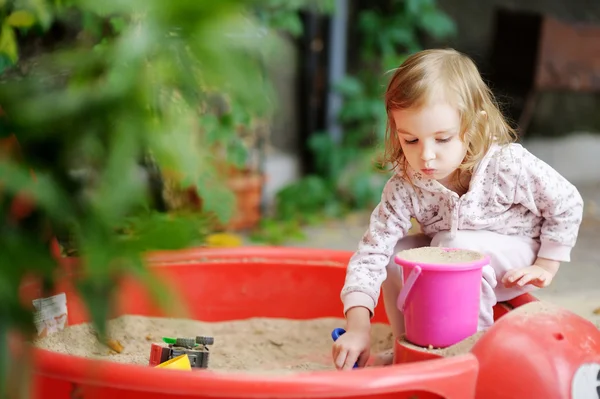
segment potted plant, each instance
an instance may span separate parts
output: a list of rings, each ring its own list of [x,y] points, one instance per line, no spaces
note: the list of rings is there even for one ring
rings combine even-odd
[[[243,107],[227,101],[225,94],[219,93],[211,96],[207,104],[202,105],[204,111],[199,120],[197,135],[197,145],[203,148],[209,162],[203,165],[203,175],[208,180],[201,186],[194,184],[185,184],[178,176],[163,171],[165,203],[170,211],[204,211],[209,191],[218,191],[220,200],[229,205],[228,209],[233,210],[226,216],[227,222],[222,222],[214,217],[213,230],[237,231],[256,227],[261,217],[261,208],[262,194],[265,178],[260,166],[260,148],[267,138],[269,126],[267,119],[252,114]],[[211,204],[210,209],[218,208],[218,204]]]

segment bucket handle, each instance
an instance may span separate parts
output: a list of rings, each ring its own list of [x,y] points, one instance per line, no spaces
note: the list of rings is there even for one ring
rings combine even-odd
[[[414,268],[413,268],[401,290],[397,300],[397,306],[400,311],[404,312],[407,301],[410,293],[418,277],[421,273],[422,269],[416,264]]]

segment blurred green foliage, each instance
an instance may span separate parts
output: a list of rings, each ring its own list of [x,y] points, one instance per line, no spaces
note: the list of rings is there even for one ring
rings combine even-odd
[[[314,132],[308,145],[315,159],[315,173],[285,187],[277,193],[276,209],[272,218],[264,220],[253,236],[255,240],[277,243],[302,237],[301,226],[305,223],[311,224],[321,222],[325,218],[338,218],[350,211],[373,208],[379,201],[383,187],[389,176],[380,160],[387,120],[383,98],[389,72],[399,66],[408,55],[423,49],[423,37],[441,41],[456,34],[456,25],[437,5],[436,0],[377,0],[369,3],[368,7],[351,14],[350,26],[357,30],[352,32],[352,46],[357,49],[357,58],[348,61],[349,71],[340,81],[330,83],[343,99],[343,105],[337,117],[343,131],[342,139],[336,142],[327,131]]]
[[[124,275],[133,275],[147,284],[161,305],[168,305],[168,294],[146,269],[142,256],[148,250],[173,249],[202,243],[208,230],[210,216],[225,222],[232,215],[233,195],[223,185],[216,167],[221,157],[235,165],[243,164],[247,150],[237,135],[240,125],[249,124],[253,118],[269,118],[276,102],[263,66],[272,61],[282,43],[275,29],[300,34],[299,9],[321,3],[317,1],[233,0],[180,0],[169,2],[161,0],[0,0],[0,140],[15,137],[19,145],[17,157],[0,156],[0,379],[0,394],[3,392],[8,359],[7,336],[15,327],[23,332],[33,332],[31,309],[19,302],[19,286],[26,275],[42,278],[48,291],[52,291],[58,265],[48,247],[53,235],[68,232],[78,249],[81,271],[76,285],[102,337],[116,282]],[[203,200],[205,213],[193,215],[156,213],[142,163],[150,158],[164,174],[176,177],[182,188],[194,187]],[[11,210],[19,196],[32,202],[35,208],[17,221]]]

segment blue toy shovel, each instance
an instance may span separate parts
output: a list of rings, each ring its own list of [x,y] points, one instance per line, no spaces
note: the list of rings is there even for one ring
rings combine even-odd
[[[346,332],[343,328],[336,328],[332,331],[331,336],[334,342],[342,335]],[[358,364],[356,361],[353,367],[354,368],[358,368]]]

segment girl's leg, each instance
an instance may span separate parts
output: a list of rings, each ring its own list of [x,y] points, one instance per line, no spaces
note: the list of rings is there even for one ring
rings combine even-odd
[[[399,339],[405,333],[404,320],[404,316],[397,307],[397,299],[403,284],[401,267],[396,264],[393,258],[397,252],[404,250],[431,245],[431,238],[423,234],[416,234],[414,235],[406,236],[397,243],[393,254],[387,267],[387,277],[382,285],[382,289],[385,311],[395,339]]]
[[[505,301],[536,289],[532,286],[507,288],[501,283],[502,276],[509,270],[530,266],[535,261],[540,244],[537,240],[525,237],[509,236],[482,230],[457,231],[453,238],[449,232],[441,232],[435,235],[431,242],[431,246],[460,248],[478,251],[490,257],[490,265],[484,268],[481,289],[481,297],[478,330],[485,330],[493,325],[493,306],[499,301]]]

